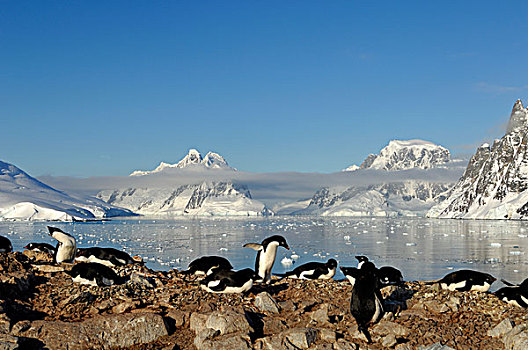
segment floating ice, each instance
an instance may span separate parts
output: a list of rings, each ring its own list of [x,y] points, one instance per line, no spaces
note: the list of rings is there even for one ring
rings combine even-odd
[[[490,246],[493,247],[500,247],[503,245],[500,243],[491,243]]]
[[[292,266],[294,262],[293,260],[287,257],[285,257],[281,260],[281,264],[286,267]]]

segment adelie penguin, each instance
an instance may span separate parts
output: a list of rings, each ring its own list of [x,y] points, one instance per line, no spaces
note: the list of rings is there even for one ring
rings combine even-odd
[[[197,275],[199,276],[204,275],[208,275],[212,274],[215,270],[232,270],[233,267],[229,261],[225,258],[218,256],[203,256],[192,261],[189,265],[187,270],[182,272],[182,274],[187,275]]]
[[[313,280],[318,279],[325,280],[332,279],[336,273],[337,263],[336,259],[329,259],[326,263],[318,262],[310,262],[299,266],[292,271],[288,272],[284,274],[274,274],[280,277],[286,277],[300,279],[308,279]]]
[[[243,247],[251,248],[258,251],[255,266],[255,270],[259,277],[259,280],[256,282],[261,282],[270,283],[271,279],[271,271],[276,258],[277,248],[280,246],[285,248],[289,250],[289,246],[286,242],[285,238],[279,235],[275,235],[265,239],[261,244],[255,243],[246,243]]]
[[[528,290],[519,286],[507,286],[509,287],[504,287],[500,289],[493,293],[496,296],[501,300],[507,302],[508,304],[524,308],[528,308]]]
[[[341,268],[345,276],[353,278],[354,282],[354,287],[352,291],[350,309],[352,315],[355,319],[358,326],[358,330],[364,334],[367,339],[368,343],[372,342],[368,327],[378,321],[383,316],[383,307],[381,295],[379,291],[380,287],[376,269],[373,264],[366,264],[359,269],[355,268]]]
[[[0,253],[3,253],[12,252],[13,248],[12,247],[11,241],[6,237],[2,236],[0,236]]]
[[[106,286],[110,286],[121,282],[121,278],[109,267],[99,263],[87,262],[80,262],[82,263],[75,264],[72,269],[68,274],[71,276],[73,281],[77,283],[85,284],[102,287]]]
[[[459,270],[448,274],[441,279],[436,281],[427,282],[426,284],[433,284],[438,283],[442,289],[462,291],[474,291],[487,292],[492,284],[497,280],[489,274],[472,270]]]
[[[508,303],[509,304],[524,308],[528,308],[528,277],[520,284],[516,285],[504,280],[501,281],[508,286],[504,287],[494,292],[494,295],[498,297],[499,299]]]
[[[45,243],[29,243],[23,248],[25,249],[36,252],[42,252],[53,256],[55,253],[56,249],[51,244]]]
[[[203,279],[200,283],[202,289],[214,293],[243,293],[249,291],[252,287],[255,280],[260,277],[250,268],[238,271],[226,270],[217,270]]]
[[[58,263],[66,262],[71,264],[75,258],[77,246],[76,241],[74,237],[58,228],[48,226],[49,235],[56,239],[58,242],[55,253],[55,261]]]
[[[377,269],[377,275],[380,281],[382,287],[393,285],[399,285],[403,283],[403,276],[401,272],[397,269],[391,266],[384,266]],[[364,264],[370,264],[375,265],[369,261],[368,257],[364,256],[356,256],[356,259],[359,261],[358,266],[358,270],[366,265]]]
[[[111,267],[118,266],[122,266],[130,264],[138,263],[127,253],[114,248],[93,247],[89,248],[79,248],[75,257],[75,261],[84,262],[93,262],[102,264]]]

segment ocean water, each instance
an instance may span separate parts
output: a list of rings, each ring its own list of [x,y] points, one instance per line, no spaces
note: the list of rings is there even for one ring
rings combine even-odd
[[[150,268],[158,270],[186,268],[190,261],[204,255],[219,255],[227,257],[237,269],[254,266],[256,251],[241,246],[249,242],[260,242],[269,235],[279,234],[285,237],[291,249],[279,248],[273,271],[279,273],[289,270],[307,261],[324,261],[333,257],[343,266],[357,266],[355,255],[366,255],[378,266],[391,265],[400,269],[404,275],[405,280],[430,280],[439,278],[455,269],[468,268],[490,273],[499,279],[503,278],[518,283],[528,276],[528,222],[508,221],[445,220],[416,218],[332,218],[310,217],[232,218],[209,218],[178,218],[169,220],[142,218],[83,223],[15,222],[0,222],[0,234],[10,238],[16,250],[22,250],[28,242],[41,242],[56,243],[47,233],[46,225],[59,227],[77,237],[78,247],[101,246],[123,249],[132,255],[140,254]],[[285,258],[293,260],[293,265],[285,265],[280,262]],[[343,278],[339,271],[335,278]]]

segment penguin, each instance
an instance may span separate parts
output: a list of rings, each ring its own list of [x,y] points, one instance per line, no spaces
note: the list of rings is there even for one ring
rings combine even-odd
[[[528,279],[527,277],[524,281],[519,284],[514,284],[507,281],[503,279],[500,280],[507,286],[513,287],[516,286],[520,287],[526,290],[528,290]]]
[[[261,244],[255,243],[246,243],[243,247],[251,248],[258,251],[255,264],[255,270],[259,277],[259,280],[256,282],[264,282],[268,285],[271,281],[271,271],[276,258],[277,248],[281,246],[289,250],[289,247],[284,237],[279,235],[275,235],[265,239]]]
[[[54,255],[56,249],[51,244],[45,243],[29,243],[23,248],[29,250],[36,252],[41,252],[46,253],[50,255]]]
[[[355,275],[356,276],[357,276],[359,272],[357,271],[360,269],[353,267],[345,267],[341,266],[340,269],[345,277],[348,279],[352,286],[353,287],[354,287],[356,279]]]
[[[352,268],[346,271],[353,277],[355,282],[352,291],[350,307],[351,314],[355,319],[358,326],[358,330],[365,335],[368,343],[373,342],[367,327],[379,321],[384,311],[383,310],[382,298],[380,293],[379,278],[377,275],[377,271],[373,265],[365,264],[359,269]]]
[[[218,256],[203,256],[192,261],[189,265],[187,270],[182,272],[183,274],[188,275],[209,275],[218,269],[225,270],[231,270],[234,268],[231,264],[226,258]]]
[[[528,308],[528,290],[522,287],[518,286],[507,286],[509,287],[504,287],[494,292],[494,295],[498,297],[501,300],[506,302],[511,305],[517,306],[523,308]]]
[[[251,269],[247,268],[239,271],[225,270],[220,270],[216,269],[213,273],[204,278],[200,283],[201,288],[212,293],[243,293],[248,291],[253,287],[254,280],[260,277]]]
[[[369,261],[368,257],[364,256],[355,256],[355,257],[358,261],[357,269],[361,269],[365,264],[374,266],[374,264],[373,263]]]
[[[403,276],[401,272],[397,269],[391,266],[384,266],[377,269],[377,275],[380,280],[381,286],[382,288],[386,286],[393,285],[400,285],[403,281]],[[356,256],[356,258],[359,262],[358,265],[358,269],[364,268],[367,264],[374,266],[374,264],[369,261],[368,257],[364,256]]]
[[[310,262],[299,266],[292,271],[290,271],[284,274],[274,274],[280,277],[286,277],[298,279],[308,279],[313,280],[318,279],[325,280],[332,279],[336,272],[337,265],[337,261],[334,259],[329,259],[326,263],[318,262]]]
[[[58,242],[55,253],[55,261],[58,263],[66,262],[68,263],[72,263],[75,257],[77,244],[75,238],[69,234],[64,232],[58,228],[48,226],[49,235],[56,239]]]
[[[114,248],[91,247],[89,248],[78,248],[76,256],[74,261],[85,262],[95,262],[111,267],[118,266],[122,266],[137,263],[130,255],[125,252],[119,250]]]
[[[385,286],[394,285],[401,285],[403,282],[403,276],[401,272],[397,269],[391,266],[384,266],[380,268],[379,268],[377,272],[378,277],[383,287]]]
[[[102,287],[117,284],[121,281],[121,278],[109,267],[99,263],[89,262],[80,262],[82,263],[75,264],[72,269],[68,274],[71,276],[73,281],[77,283],[85,284]]]
[[[0,237],[0,253],[5,253],[14,251],[13,250],[12,244],[11,242],[7,237],[1,236]]]
[[[442,289],[447,289],[451,291],[457,290],[458,291],[474,291],[487,292],[492,284],[497,279],[489,274],[472,270],[458,270],[448,274],[441,279],[436,281],[426,282],[426,284],[432,284],[439,283]]]

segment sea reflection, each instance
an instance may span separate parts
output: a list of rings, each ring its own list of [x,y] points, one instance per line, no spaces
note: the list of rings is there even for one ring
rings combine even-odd
[[[528,266],[525,255],[528,241],[528,223],[519,221],[502,221],[446,220],[415,218],[332,218],[292,217],[240,218],[205,218],[149,219],[145,218],[84,223],[8,222],[0,222],[0,234],[8,236],[13,243],[15,250],[22,250],[24,245],[31,241],[55,243],[47,234],[46,225],[57,226],[77,237],[79,247],[94,246],[107,246],[123,249],[132,254],[139,254],[144,257],[149,267],[156,269],[184,268],[194,258],[204,255],[221,255],[229,258],[237,269],[254,266],[255,251],[241,246],[248,242],[259,242],[269,235],[280,234],[286,238],[292,250],[279,249],[274,271],[280,273],[307,261],[324,261],[334,257],[342,266],[356,266],[355,255],[366,255],[379,266],[393,265],[402,271],[406,280],[429,280],[436,279],[455,269],[468,268],[488,272],[497,277],[519,282],[528,276]],[[293,267],[286,267],[280,263],[283,258],[291,258],[297,256]],[[335,278],[344,278],[338,274]]]

